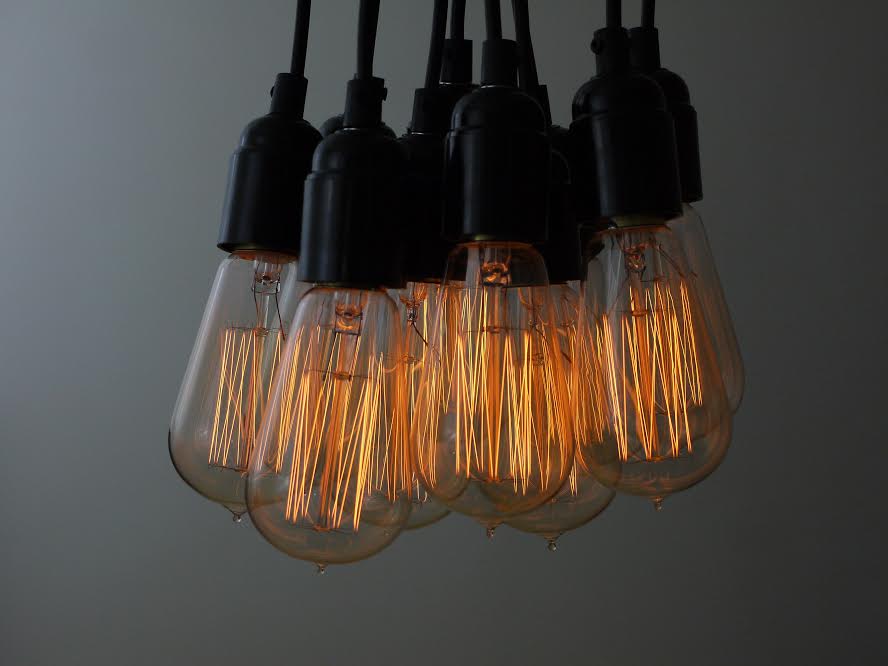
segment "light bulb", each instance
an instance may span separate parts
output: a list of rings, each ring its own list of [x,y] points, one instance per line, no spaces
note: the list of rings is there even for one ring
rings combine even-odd
[[[413,415],[418,396],[422,370],[426,359],[429,338],[440,286],[437,282],[413,281],[394,293],[399,310],[404,342],[404,358],[407,387],[406,392],[408,423],[412,422]],[[449,513],[447,507],[437,500],[427,491],[415,475],[411,483],[411,510],[406,529],[415,529],[429,525],[441,519]]]
[[[581,305],[577,291],[565,283],[551,286],[555,314],[557,338],[562,358],[567,367],[569,397],[577,443],[575,459],[568,479],[556,495],[538,507],[508,520],[508,525],[522,531],[540,535],[546,539],[550,550],[555,550],[557,538],[565,532],[581,527],[601,513],[610,503],[615,495],[614,491],[598,482],[592,474],[586,457],[592,444],[599,445],[603,442],[607,414],[606,399],[596,358],[589,358],[590,347],[581,342]]]
[[[558,538],[565,533],[586,525],[604,511],[610,504],[615,496],[615,491],[603,485],[589,471],[582,469],[580,464],[575,464],[567,481],[555,496],[538,507],[528,512],[509,519],[506,524],[520,531],[541,536],[545,539],[549,550],[555,551]]]
[[[272,377],[280,358],[285,338],[284,322],[289,320],[307,286],[296,281],[296,258],[287,255],[238,251],[228,256],[219,268],[174,409],[169,434],[169,451],[176,469],[183,479],[202,495],[228,508],[238,520],[246,509],[244,494],[245,476],[258,431],[263,409],[268,400]]]
[[[555,340],[553,307],[543,259],[530,245],[502,242],[473,242],[460,245],[450,255],[431,333],[412,428],[415,467],[425,487],[449,508],[476,518],[491,529],[511,516],[531,510],[556,494],[567,477],[573,461],[574,441],[561,356]]]
[[[587,447],[592,470],[603,484],[621,491],[652,497],[658,507],[665,496],[693,485],[711,473],[724,457],[731,437],[731,413],[712,343],[712,335],[702,308],[695,283],[680,243],[665,225],[612,227],[598,235],[598,253],[590,262],[586,285],[586,309],[590,325],[583,337],[592,347],[589,354],[599,358],[610,418],[602,443]]]
[[[356,561],[371,556],[392,542],[406,523],[410,508],[408,493],[411,475],[406,439],[401,333],[395,303],[381,290],[315,287],[304,296],[297,310],[263,421],[247,481],[247,502],[252,522],[266,539],[288,555],[323,565]]]
[[[700,304],[709,323],[712,334],[712,342],[721,372],[729,404],[733,412],[737,411],[743,396],[745,377],[744,367],[732,320],[703,222],[697,211],[686,203],[683,207],[683,214],[667,223],[685,250],[690,270],[695,277]]]

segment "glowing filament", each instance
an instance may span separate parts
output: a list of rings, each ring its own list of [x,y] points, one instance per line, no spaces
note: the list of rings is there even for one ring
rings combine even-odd
[[[552,479],[564,478],[553,471],[574,452],[570,419],[566,416],[567,394],[555,345],[549,340],[556,332],[546,329],[540,316],[539,292],[549,288],[507,288],[507,269],[501,266],[485,266],[483,286],[475,288],[444,287],[439,295],[439,336],[430,350],[421,399],[424,406],[414,417],[418,464],[424,478],[434,486],[438,477],[435,448],[447,445],[437,441],[444,425],[440,421],[448,413],[454,422],[445,426],[454,439],[456,473],[486,483],[511,483],[516,493],[545,492]]]
[[[270,395],[272,377],[280,359],[283,338],[278,329],[239,327],[229,327],[222,331],[220,348],[219,379],[216,393],[208,463],[212,466],[245,472],[255,444],[263,411]]]
[[[687,285],[683,278],[678,283],[677,296],[663,279],[644,282],[632,275],[628,287],[628,310],[599,318],[595,339],[597,355],[602,359],[603,378],[612,408],[612,423],[616,433],[619,458],[624,461],[632,459],[657,460],[666,457],[676,458],[684,453],[692,453],[692,444],[689,411],[703,401],[694,319]],[[629,439],[630,429],[633,425],[642,451],[630,451]]]
[[[392,502],[398,493],[409,487],[412,474],[407,456],[402,406],[403,395],[397,368],[387,368],[384,355],[366,350],[376,348],[371,334],[364,329],[360,307],[337,305],[335,325],[300,328],[295,334],[290,354],[281,374],[281,403],[278,421],[272,429],[272,441],[263,454],[265,463],[279,473],[289,450],[291,457],[284,516],[292,523],[307,521],[317,530],[337,530],[347,521],[358,530],[365,497],[376,491],[383,491]]]

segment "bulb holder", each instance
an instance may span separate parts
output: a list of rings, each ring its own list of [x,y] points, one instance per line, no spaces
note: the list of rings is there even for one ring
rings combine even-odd
[[[337,114],[329,118],[320,126],[319,130],[322,137],[322,139],[344,128],[344,114]],[[389,137],[396,138],[395,132],[386,123],[380,123],[377,127]]]
[[[403,241],[403,272],[405,281],[418,281],[441,280],[444,275],[447,258],[453,245],[442,237],[444,139],[440,134],[408,133],[399,139],[405,151],[407,163],[405,186],[405,222],[401,237]]]
[[[446,156],[444,210],[444,237],[454,241],[489,240],[537,243],[546,241],[552,152],[543,110],[531,96],[511,86],[485,85],[463,97],[455,107],[445,146]]]
[[[345,128],[325,138],[315,150],[312,170],[306,179],[303,215],[303,251],[298,270],[298,279],[307,282],[354,288],[401,287],[403,282],[398,231],[403,228],[402,209],[404,196],[405,154],[401,144],[377,124],[374,128]]]
[[[583,268],[581,261],[580,235],[574,207],[569,164],[565,156],[558,151],[557,146],[566,142],[568,132],[565,128],[554,126],[549,129],[553,147],[551,179],[551,190],[548,223],[548,240],[536,246],[545,261],[550,283],[556,284],[583,279]]]
[[[464,96],[474,90],[475,86],[471,84],[443,83],[434,88],[420,88],[415,91],[412,117],[409,128],[410,133],[436,134],[443,139],[450,128],[450,124],[452,113],[457,102]]]
[[[473,77],[473,40],[459,39],[447,39],[444,41],[441,76],[441,81],[454,84],[471,84]]]
[[[382,124],[382,104],[387,96],[387,90],[383,79],[376,77],[368,77],[366,78],[355,78],[349,81],[347,85],[345,110],[343,116],[343,126],[354,128],[374,128]]]
[[[514,40],[500,39],[486,39],[482,45],[482,69],[481,82],[482,86],[503,86],[516,87],[518,83],[518,57],[517,44]]]
[[[699,135],[696,110],[692,104],[688,86],[681,76],[661,66],[659,36],[657,28],[638,27],[630,30],[631,46],[631,61],[634,67],[654,80],[659,84],[666,98],[667,104],[674,121],[682,201],[689,204],[703,199],[702,176],[699,142]]]
[[[278,75],[273,89],[270,113],[251,122],[242,133],[239,146],[231,158],[225,202],[217,246],[227,252],[242,250],[258,250],[299,256],[300,250],[300,237],[304,179],[311,169],[313,152],[321,140],[321,134],[302,118],[307,84],[304,77],[284,73]]]
[[[413,116],[409,132],[400,139],[405,151],[407,162],[407,173],[405,185],[405,227],[401,235],[404,242],[404,278],[409,281],[439,280],[443,278],[447,257],[454,244],[445,240],[442,234],[445,150],[444,139],[449,128],[451,115],[457,102],[476,87],[471,84],[442,83],[437,88],[423,88],[416,91]]]
[[[666,219],[677,216],[682,210],[675,131],[664,93],[656,81],[631,69],[628,32],[621,28],[606,28],[596,32],[593,47],[597,57],[598,74],[580,88],[573,101],[571,133],[575,146],[574,183],[585,202],[579,209],[582,221],[594,222],[596,218],[635,215]]]

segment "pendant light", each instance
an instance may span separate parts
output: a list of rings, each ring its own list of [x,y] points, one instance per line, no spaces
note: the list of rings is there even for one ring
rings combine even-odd
[[[405,162],[402,146],[381,128],[381,111],[386,92],[383,80],[371,74],[380,0],[360,1],[357,76],[349,82],[342,129],[324,138],[315,152],[312,171],[306,181],[303,220],[303,255],[298,278],[316,285],[300,300],[267,406],[247,482],[247,502],[253,524],[270,543],[291,556],[316,563],[321,571],[329,564],[353,562],[371,556],[391,543],[405,525],[410,512],[409,490],[412,477],[408,452],[401,335],[397,310],[384,288],[401,282],[399,262],[390,260],[399,229]]]
[[[407,155],[407,180],[405,190],[404,267],[405,287],[393,291],[392,296],[399,308],[405,348],[404,362],[406,367],[408,420],[412,419],[419,392],[421,373],[429,349],[428,342],[448,254],[454,245],[442,237],[444,143],[454,105],[472,89],[472,41],[464,39],[465,0],[455,0],[451,5],[450,39],[446,39],[448,1],[436,0],[434,4],[432,33],[424,88],[416,89],[412,118],[408,132],[400,139]],[[423,527],[443,518],[450,511],[425,490],[418,478],[414,478],[411,497],[412,507],[407,529]]]
[[[686,488],[706,477],[722,461],[731,438],[731,412],[713,346],[713,337],[682,244],[665,223],[682,212],[673,121],[659,84],[631,68],[629,34],[621,25],[620,0],[608,0],[608,27],[596,32],[593,46],[599,71],[574,97],[572,133],[578,150],[593,154],[601,230],[593,239],[598,251],[589,264],[585,288],[587,315],[594,324],[587,329],[587,342],[600,357],[609,410],[609,427],[602,444],[588,448],[595,474],[604,484],[621,491],[651,497],[658,509],[666,495]]]
[[[576,92],[569,130],[553,125],[547,88],[539,82],[531,36],[528,0],[511,0],[517,41],[503,39],[500,0],[486,0],[481,86],[473,85],[472,42],[465,38],[466,0],[435,0],[424,86],[416,90],[410,127],[400,139],[381,119],[386,82],[372,74],[380,0],[359,1],[356,75],[347,86],[344,112],[333,116],[317,131],[303,119],[310,1],[298,0],[291,72],[276,77],[270,112],[247,126],[232,160],[218,247],[229,254],[219,269],[179,394],[169,432],[169,451],[179,475],[202,495],[228,508],[238,522],[246,510],[261,536],[287,555],[326,567],[366,559],[389,546],[402,530],[429,526],[454,510],[486,526],[489,537],[501,523],[544,538],[553,552],[561,535],[587,524],[608,507],[618,492],[647,497],[659,509],[664,499],[705,479],[725,457],[744,386],[742,358],[702,222],[691,204],[703,198],[696,116],[685,81],[661,66],[654,0],[643,0],[642,25],[629,32],[622,27],[620,0],[606,0],[607,26],[594,34],[597,74]]]
[[[702,199],[702,184],[696,111],[691,103],[688,87],[680,76],[662,67],[660,57],[659,34],[655,24],[655,0],[643,0],[642,26],[631,29],[632,63],[637,69],[656,81],[663,90],[675,127],[683,207],[682,214],[668,221],[667,225],[678,238],[685,250],[688,262],[698,288],[701,306],[712,329],[712,339],[731,410],[736,412],[742,399],[745,380],[744,367],[732,320],[702,219],[692,204]]]
[[[452,509],[475,518],[487,527],[489,533],[507,518],[537,507],[558,492],[568,475],[573,461],[574,442],[570,422],[566,382],[559,352],[552,336],[554,314],[544,261],[531,243],[545,241],[551,154],[544,113],[535,99],[517,89],[515,42],[502,39],[499,0],[485,2],[488,34],[483,47],[482,86],[457,102],[447,138],[444,212],[446,232],[459,243],[448,258],[437,312],[432,327],[412,429],[416,470],[429,492]]]
[[[520,62],[521,87],[534,95],[546,115],[550,135],[556,148],[553,152],[547,241],[538,245],[547,269],[555,317],[554,337],[566,371],[570,409],[577,449],[570,475],[556,495],[535,509],[508,520],[508,525],[521,531],[540,535],[546,539],[549,550],[556,550],[556,540],[564,533],[586,524],[600,514],[615,497],[614,491],[601,484],[593,475],[585,457],[588,446],[602,443],[606,416],[602,392],[591,391],[586,379],[599,377],[595,368],[588,367],[585,346],[581,344],[581,309],[579,285],[582,275],[579,232],[570,191],[570,174],[567,161],[557,147],[566,143],[567,131],[551,125],[551,116],[546,86],[539,85],[531,38],[528,0],[512,0]]]
[[[181,477],[200,494],[228,508],[238,522],[245,509],[244,478],[274,374],[287,333],[286,327],[305,288],[297,279],[296,262],[300,252],[300,226],[304,178],[310,169],[312,155],[321,135],[302,118],[307,84],[304,74],[310,11],[310,0],[300,0],[298,5],[291,71],[276,76],[269,113],[247,125],[232,159],[218,247],[229,253],[219,267],[173,413],[168,439],[171,458]]]

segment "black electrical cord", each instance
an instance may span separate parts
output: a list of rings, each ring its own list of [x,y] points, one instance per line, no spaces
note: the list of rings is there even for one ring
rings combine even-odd
[[[502,30],[500,4],[500,0],[485,0],[486,34],[488,40],[497,40],[502,39]]]
[[[380,0],[361,0],[359,9],[358,36],[357,71],[356,78],[361,79],[372,78],[374,53],[376,40]]]
[[[622,4],[621,0],[607,0],[606,11],[607,27],[612,28],[617,28],[622,27]]]
[[[290,73],[304,77],[310,20],[311,0],[298,0],[297,5],[296,17]]]
[[[512,0],[513,11],[519,57],[519,70],[521,86],[523,90],[535,92],[539,84],[537,70],[531,37],[529,15],[528,0]]]
[[[465,11],[466,9],[466,0],[454,0],[451,7],[450,26],[450,39],[455,40],[464,40]]]
[[[655,0],[643,0],[641,26],[644,28],[655,28]]]
[[[437,88],[439,83],[443,58],[443,50],[447,27],[448,0],[435,0],[434,4],[432,32],[430,43],[425,82],[425,88]]]

